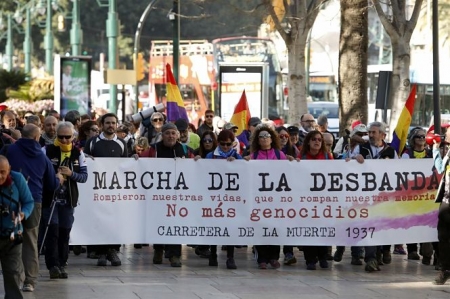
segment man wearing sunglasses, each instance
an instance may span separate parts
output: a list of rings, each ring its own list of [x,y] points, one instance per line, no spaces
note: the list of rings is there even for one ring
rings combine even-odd
[[[24,234],[22,252],[23,269],[25,276],[23,287],[23,292],[33,292],[36,285],[39,272],[38,249],[38,230],[41,217],[42,201],[43,190],[51,192],[55,191],[64,181],[63,174],[55,172],[51,162],[42,151],[38,141],[40,137],[40,129],[36,126],[32,124],[26,124],[22,130],[22,137],[18,139],[15,143],[2,149],[2,154],[6,156],[11,166],[11,170],[21,172],[28,181],[28,186],[35,202],[33,211],[23,224],[24,226]]]
[[[205,131],[214,131],[213,122],[214,117],[215,115],[214,111],[210,110],[206,110],[205,113],[205,119],[203,123],[197,130],[197,134],[198,136],[202,136]]]

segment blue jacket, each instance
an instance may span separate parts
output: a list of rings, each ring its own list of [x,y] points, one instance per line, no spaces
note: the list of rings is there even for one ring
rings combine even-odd
[[[43,189],[52,191],[56,190],[59,185],[59,180],[56,176],[52,165],[50,161],[42,151],[38,142],[32,139],[20,138],[13,144],[8,147],[7,148],[6,156],[11,166],[12,170],[22,173],[26,180],[28,180],[28,186],[36,203],[41,203],[42,199]]]
[[[17,204],[18,201],[21,205],[21,212],[23,212],[26,220],[29,217],[34,207],[34,202],[29,189],[26,182],[24,178],[20,173],[13,171],[12,170],[10,174],[13,182],[10,186],[6,186],[0,187],[0,203],[2,206],[2,212],[8,210],[9,216],[0,216],[1,221],[0,236],[2,238],[8,238],[13,230],[17,232],[17,226],[14,230],[14,224],[11,220],[11,216],[13,212],[16,216],[19,211]],[[9,199],[12,198],[13,200]]]

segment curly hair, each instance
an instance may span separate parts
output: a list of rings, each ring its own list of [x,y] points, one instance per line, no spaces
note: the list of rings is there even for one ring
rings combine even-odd
[[[213,150],[216,148],[218,143],[216,135],[211,131],[205,131],[202,135],[200,140],[199,155],[204,159],[209,151],[206,150],[204,146],[203,139],[208,135],[210,136],[213,141],[212,144],[213,144],[212,149]]]
[[[278,149],[276,150],[281,150],[281,145],[279,137],[276,131],[272,128],[271,127],[264,124],[261,124],[256,127],[251,136],[250,141],[250,153],[252,153],[256,152],[261,149],[259,142],[259,133],[263,131],[264,131],[268,132],[271,136],[271,148]]]
[[[97,125],[97,122],[92,120],[88,120],[90,121],[87,121],[83,124],[81,126],[78,133],[78,140],[80,141],[89,139],[87,137],[87,136],[86,132],[89,131],[92,126]]]
[[[323,136],[321,132],[317,130],[313,130],[307,134],[304,140],[302,149],[301,151],[301,155],[302,157],[308,153],[310,153],[310,148],[309,144],[312,138],[313,138],[318,135],[320,135],[321,139],[322,139],[320,151],[325,153],[327,152]]]

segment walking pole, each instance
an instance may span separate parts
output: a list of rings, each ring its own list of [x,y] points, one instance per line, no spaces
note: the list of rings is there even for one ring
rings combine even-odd
[[[50,214],[46,227],[45,231],[41,245],[40,249],[39,250],[39,255],[42,255],[42,251],[45,244],[45,240],[48,232],[49,226],[51,222],[54,211],[56,204],[57,200],[55,199],[53,199],[51,205],[51,210]],[[55,192],[56,194],[56,191]]]

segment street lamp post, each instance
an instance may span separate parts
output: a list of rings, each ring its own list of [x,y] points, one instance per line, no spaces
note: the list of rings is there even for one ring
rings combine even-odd
[[[10,14],[8,14],[7,25],[7,35],[6,54],[7,56],[8,66],[7,70],[10,71],[12,70],[13,62],[13,46],[12,35],[13,31],[12,24],[12,15]]]
[[[179,16],[180,10],[180,1],[182,0],[174,0],[173,3],[172,13],[173,15],[173,70],[173,74],[176,82],[179,84],[179,55],[180,33],[180,20]]]
[[[29,74],[31,71],[31,17],[30,8],[31,7],[27,6],[26,11],[26,20],[25,37],[23,45],[24,55],[25,59],[24,68],[26,74]]]
[[[72,51],[72,55],[77,56],[81,54],[82,34],[81,26],[80,21],[80,8],[79,1],[81,0],[73,0],[72,17],[72,27],[70,33],[70,39]]]
[[[117,4],[116,0],[109,0],[109,6],[108,17],[106,25],[107,29],[108,45],[108,63],[109,69],[115,70],[117,66],[116,59],[117,61],[117,48],[118,26],[118,15],[116,11],[117,9]],[[114,113],[117,113],[117,85],[111,84],[110,87],[110,103],[109,110]]]
[[[46,30],[44,39],[45,55],[45,68],[46,72],[50,75],[53,75],[53,41],[52,20],[52,0],[47,0],[46,19]]]

